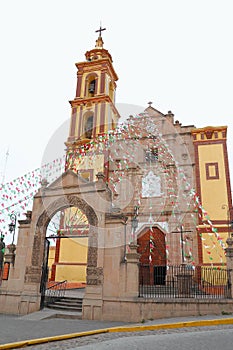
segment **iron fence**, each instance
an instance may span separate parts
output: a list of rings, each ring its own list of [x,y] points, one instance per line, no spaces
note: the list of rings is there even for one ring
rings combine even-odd
[[[61,282],[58,282],[52,285],[45,290],[45,305],[53,303],[57,300],[62,298],[65,294],[67,282],[67,280],[65,280]]]
[[[185,297],[192,298],[198,298],[202,299],[209,298],[219,299],[224,298],[232,298],[231,292],[230,271],[222,266],[222,268],[218,267],[195,266],[187,265],[158,266],[139,264],[139,297],[148,298],[181,298]]]

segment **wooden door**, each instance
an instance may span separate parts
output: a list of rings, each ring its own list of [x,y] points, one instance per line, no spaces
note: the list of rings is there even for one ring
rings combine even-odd
[[[165,284],[166,270],[166,254],[165,237],[163,232],[156,227],[151,228],[153,229],[148,229],[145,233],[140,236],[137,241],[138,247],[138,252],[140,255],[140,264],[139,279],[141,284],[160,285]],[[151,255],[151,261],[148,259]]]

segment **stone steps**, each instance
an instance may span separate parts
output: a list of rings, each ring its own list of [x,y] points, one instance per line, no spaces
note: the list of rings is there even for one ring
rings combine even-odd
[[[82,298],[68,297],[63,297],[57,300],[52,303],[47,303],[46,307],[57,310],[73,312],[82,312]]]

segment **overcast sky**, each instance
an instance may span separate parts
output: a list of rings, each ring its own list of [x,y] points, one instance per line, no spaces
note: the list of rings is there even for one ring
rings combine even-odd
[[[67,127],[70,116],[70,106],[68,101],[74,98],[76,86],[76,71],[75,62],[83,61],[85,52],[93,48],[97,37],[95,30],[99,28],[100,20],[107,30],[103,32],[104,47],[112,54],[114,67],[119,77],[116,102],[147,107],[147,101],[153,101],[153,106],[165,114],[170,109],[184,126],[193,124],[197,127],[224,125],[228,125],[228,148],[231,155],[233,147],[232,102],[233,60],[232,37],[233,33],[232,0],[179,0],[109,1],[39,0],[9,0],[0,2],[0,30],[1,40],[0,73],[0,90],[1,94],[0,111],[1,118],[0,139],[0,181],[5,174],[5,181],[12,179],[40,166],[45,156],[47,146],[55,133],[67,136]],[[4,173],[6,155],[9,146],[9,155]],[[63,149],[63,141],[61,136],[59,149]]]

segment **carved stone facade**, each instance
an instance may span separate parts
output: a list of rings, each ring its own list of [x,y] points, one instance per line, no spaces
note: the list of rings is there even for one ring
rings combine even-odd
[[[188,302],[154,303],[138,299],[139,255],[135,243],[138,237],[149,229],[160,229],[166,237],[166,246],[170,247],[169,258],[172,264],[182,264],[181,232],[176,229],[181,225],[188,234],[186,241],[190,248],[185,254],[191,253],[194,262],[210,263],[205,255],[201,238],[208,239],[207,224],[203,225],[195,207],[191,208],[189,190],[196,187],[197,194],[210,213],[211,218],[221,234],[226,236],[229,226],[227,211],[223,212],[222,203],[230,210],[232,204],[226,144],[227,127],[197,129],[192,125],[184,126],[178,121],[174,121],[174,115],[170,110],[166,115],[153,108],[150,102],[148,108],[138,116],[128,118],[127,136],[121,131],[108,150],[103,148],[94,158],[92,153],[85,153],[96,139],[104,141],[103,135],[116,128],[120,116],[114,103],[117,76],[113,67],[111,55],[103,47],[101,34],[93,50],[86,52],[86,61],[77,63],[78,73],[76,96],[74,100],[70,101],[72,110],[70,132],[67,142],[66,172],[49,186],[47,181],[43,179],[41,188],[34,198],[33,211],[27,213],[27,219],[20,221],[15,263],[10,268],[9,281],[3,281],[0,292],[0,313],[15,313],[24,314],[39,310],[41,298],[40,290],[43,264],[45,256],[45,244],[46,230],[52,218],[58,211],[71,207],[77,207],[84,213],[89,224],[86,287],[83,303],[83,319],[139,321],[144,318],[175,316],[205,314],[211,302]],[[211,311],[233,310],[233,303],[215,304]],[[233,242],[227,252],[229,263],[232,268],[232,252]],[[84,175],[85,171],[89,181],[84,180],[77,172]],[[213,185],[218,194],[213,202]],[[109,188],[104,179],[113,179],[109,183]],[[196,229],[198,219],[199,231]]]
[[[98,217],[102,216],[97,212],[88,204],[89,198],[95,198],[98,202],[98,193],[104,198],[107,203],[109,199],[109,190],[104,183],[99,184],[96,188],[90,183],[86,202],[80,193],[80,189],[83,185],[82,181],[80,182],[79,176],[68,170],[61,178],[62,181],[56,180],[56,182],[38,192],[34,199],[33,211],[30,219],[20,221],[15,267],[10,269],[9,281],[4,281],[3,288],[5,284],[5,294],[18,292],[20,296],[11,301],[11,306],[4,305],[4,311],[12,310],[16,313],[24,313],[36,311],[40,305],[40,287],[45,244],[46,230],[51,219],[57,211],[70,207],[78,207],[86,216],[90,225],[89,234],[88,265],[87,274],[87,281],[88,285],[96,286],[103,284],[103,266],[98,266],[98,229],[99,221]],[[26,296],[30,289],[30,295],[34,296],[33,303],[29,300],[25,303]],[[16,281],[19,277],[19,271],[21,276],[21,282],[17,286]],[[4,294],[2,289],[0,296],[0,301]],[[73,186],[69,186],[72,182]],[[86,184],[84,185],[86,191]],[[95,201],[92,200],[94,205]]]
[[[89,265],[89,261],[88,260],[87,275],[87,285],[101,285],[103,282],[103,268],[101,267],[92,267]],[[96,251],[96,255],[97,257],[97,253]],[[90,252],[90,249],[89,250]]]

